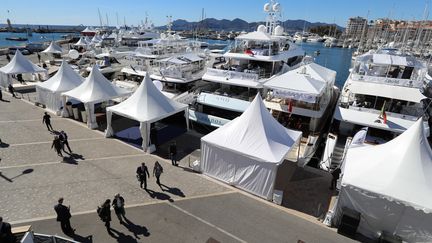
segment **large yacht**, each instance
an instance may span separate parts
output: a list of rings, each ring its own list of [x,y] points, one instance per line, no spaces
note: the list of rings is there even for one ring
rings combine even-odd
[[[336,104],[340,90],[334,85],[336,76],[336,72],[312,62],[311,57],[305,57],[301,66],[295,69],[278,76],[272,78],[264,84],[265,90],[265,98],[264,102],[267,108],[269,108],[274,117],[283,125],[288,128],[301,131],[303,136],[300,143],[299,164],[302,166],[306,165],[316,154],[319,145],[325,133],[332,116],[332,112]]]
[[[282,74],[300,65],[304,55],[304,51],[299,47],[288,40],[283,34],[283,28],[277,24],[276,19],[280,11],[280,4],[272,1],[264,6],[264,10],[268,14],[266,25],[259,25],[257,31],[244,34],[236,37],[234,45],[223,56],[219,58],[220,61],[208,68],[202,79],[208,82],[207,85],[199,87],[196,91],[197,97],[190,110],[190,119],[195,122],[215,127],[219,127],[238,116],[246,109],[257,93],[263,94],[264,83],[271,78]]]
[[[170,30],[171,22],[168,23],[169,28],[167,32],[161,34],[160,38],[146,41],[140,41],[136,50],[133,58],[135,62],[128,67],[125,67],[122,71],[127,73],[134,74],[149,72],[150,76],[157,84],[156,84],[166,96],[173,99],[177,99],[182,95],[186,95],[188,90],[192,88],[194,82],[201,79],[205,71],[205,67],[207,62],[207,53],[201,49],[199,42],[191,40],[185,39],[174,33]]]
[[[354,135],[362,129],[367,128],[367,133],[365,143],[372,144],[384,143],[399,135],[407,129],[420,117],[427,116],[426,109],[430,102],[423,93],[426,79],[427,68],[426,64],[413,56],[405,54],[396,49],[382,49],[357,56],[354,60],[350,74],[342,90],[334,115],[331,131],[328,135],[324,155],[320,163],[320,167],[325,170],[330,170],[336,167],[343,161],[346,150],[349,146]],[[426,117],[425,122],[429,134],[429,128]]]

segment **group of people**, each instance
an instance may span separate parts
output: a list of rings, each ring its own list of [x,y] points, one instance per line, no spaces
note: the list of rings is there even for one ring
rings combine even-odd
[[[106,199],[104,203],[99,207],[97,209],[97,213],[100,218],[102,222],[104,222],[108,233],[112,235],[111,226],[110,228],[111,216],[111,205],[114,209],[114,211],[116,215],[119,220],[120,224],[123,224],[126,219],[125,214],[125,201],[123,197],[119,194],[116,194],[113,199],[111,204],[111,199]]]
[[[59,134],[59,135],[54,136],[54,140],[53,140],[51,148],[54,148],[58,155],[58,156],[63,157],[62,151],[66,153],[65,147],[67,147],[69,151],[68,155],[69,154],[72,154],[72,151],[69,145],[68,141],[68,137],[67,133],[62,130]],[[53,132],[55,131],[52,126],[51,123],[51,116],[46,112],[45,111],[42,121],[42,123],[46,125],[48,131]]]
[[[147,178],[149,178],[150,177],[147,166],[146,166],[144,162],[137,168],[136,172],[138,181],[140,182],[140,187],[146,190],[147,190]],[[156,161],[153,168],[153,176],[156,177],[156,183],[160,186],[161,186],[160,177],[163,172],[163,168],[158,161]]]

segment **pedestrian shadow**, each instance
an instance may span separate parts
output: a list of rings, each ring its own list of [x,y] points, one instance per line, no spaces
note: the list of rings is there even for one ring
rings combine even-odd
[[[30,168],[31,169],[27,169],[23,171],[22,172],[22,173],[13,177],[10,178],[6,176],[2,173],[0,171],[0,177],[4,178],[6,180],[11,183],[15,180],[13,179],[15,179],[23,175],[28,174],[33,172],[34,170]]]
[[[64,156],[63,158],[63,162],[70,164],[77,165],[78,165],[78,160],[82,161],[86,159],[81,155],[80,154],[70,153],[72,154],[66,153],[70,156]]]
[[[172,194],[175,195],[182,197],[185,197],[185,194],[178,188],[173,187],[169,187],[161,183],[160,186],[162,190]],[[164,189],[165,188],[167,189]]]
[[[93,243],[93,236],[91,235],[84,237],[75,233],[72,237],[72,239],[78,242],[83,243]]]
[[[49,132],[52,134],[55,135],[60,135],[60,132],[55,130],[53,130]]]
[[[124,216],[123,215],[124,221],[122,224],[130,231],[130,232],[134,234],[135,238],[140,239],[139,235],[144,235],[142,236],[146,237],[150,236],[150,233],[149,233],[147,228],[144,226],[137,225],[132,222],[127,218]]]
[[[121,232],[116,230],[117,229],[110,228],[111,232],[114,232],[109,235],[114,238],[120,243],[137,243],[138,241],[133,237],[129,235],[127,235]]]
[[[160,200],[166,200],[170,202],[174,202],[174,200],[167,194],[155,191],[148,189],[146,191],[150,196],[150,197]]]
[[[0,101],[8,103],[10,103],[10,101],[8,100],[1,99]]]
[[[1,142],[0,144],[0,148],[6,148],[10,146],[8,143]]]

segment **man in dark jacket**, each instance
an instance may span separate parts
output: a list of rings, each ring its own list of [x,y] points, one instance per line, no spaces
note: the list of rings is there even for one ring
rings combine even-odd
[[[136,169],[137,176],[140,182],[140,187],[145,189],[146,191],[147,189],[147,178],[149,178],[149,174],[148,169],[144,162]],[[144,183],[144,188],[143,186]]]
[[[112,205],[117,216],[121,224],[123,221],[122,217],[125,218],[125,208],[124,210],[125,201],[123,197],[118,194],[116,194],[113,200]]]
[[[0,217],[0,242],[5,243],[13,243],[15,242],[15,238],[12,233],[11,229],[11,225],[9,223],[5,222],[4,222],[2,217]]]
[[[59,138],[62,143],[62,150],[66,153],[67,153],[65,149],[65,147],[66,145],[69,151],[69,155],[70,153],[71,155],[72,151],[70,147],[68,142],[68,138],[67,134],[63,131],[61,131],[59,135]]]
[[[53,129],[51,125],[51,116],[46,112],[45,111],[42,122],[43,124],[44,122],[47,127],[48,131],[53,131]]]
[[[110,226],[111,217],[111,213],[110,209],[111,203],[110,199],[107,199],[98,210],[97,212],[100,218],[105,224],[106,229],[109,234],[112,234]]]
[[[59,198],[58,203],[54,208],[57,214],[57,221],[59,221],[61,225],[62,231],[67,235],[73,235],[75,230],[71,227],[70,222],[71,215],[70,212],[70,206],[68,207],[64,206],[63,203],[64,198]]]
[[[172,164],[172,165],[176,166],[178,165],[177,162],[177,149],[176,142],[174,142],[170,145],[169,150],[171,160]]]

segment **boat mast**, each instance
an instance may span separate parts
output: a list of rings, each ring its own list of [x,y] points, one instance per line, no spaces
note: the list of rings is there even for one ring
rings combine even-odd
[[[99,9],[98,7],[98,12],[100,24],[101,29],[103,25],[102,23],[102,19],[101,14]]]

